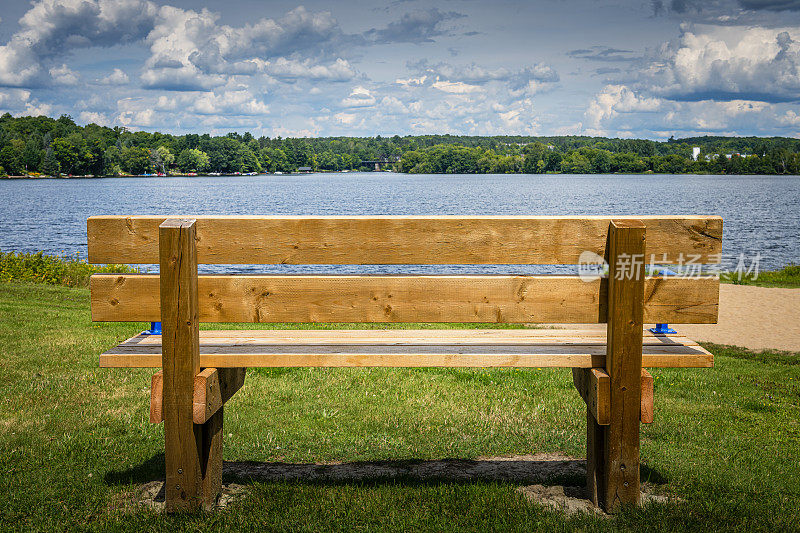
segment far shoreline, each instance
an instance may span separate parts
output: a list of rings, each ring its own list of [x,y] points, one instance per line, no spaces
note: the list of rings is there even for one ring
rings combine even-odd
[[[105,175],[101,176],[89,175],[61,176],[34,176],[28,175],[6,176],[0,176],[0,180],[61,180],[84,179],[107,179],[128,178],[151,179],[175,178],[244,177],[273,176],[356,173],[361,174],[389,174],[414,175],[449,176],[455,175],[476,176],[578,176],[689,176],[752,177],[779,177],[794,178],[800,176],[800,174],[724,174],[705,172],[681,173],[629,172],[587,173],[580,174],[555,172],[534,173],[413,173],[392,171],[354,170],[337,171],[325,170],[318,170],[314,171],[290,172],[269,173],[271,172],[230,174],[225,173],[213,174],[206,173],[188,174],[171,174],[162,176],[154,175]]]

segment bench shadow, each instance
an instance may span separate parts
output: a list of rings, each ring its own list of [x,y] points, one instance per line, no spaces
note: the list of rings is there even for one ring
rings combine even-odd
[[[411,485],[437,484],[442,482],[464,484],[479,482],[506,482],[522,485],[560,485],[581,487],[585,485],[586,461],[555,454],[530,455],[469,460],[462,459],[358,461],[339,463],[297,463],[241,461],[224,461],[223,466],[223,481],[244,484],[264,482],[287,482],[316,485],[344,485],[348,484],[373,485],[395,482]],[[164,453],[159,453],[144,462],[125,470],[108,472],[103,479],[108,485],[140,484],[164,480]],[[657,470],[641,465],[641,480],[656,484],[663,484],[668,481]]]

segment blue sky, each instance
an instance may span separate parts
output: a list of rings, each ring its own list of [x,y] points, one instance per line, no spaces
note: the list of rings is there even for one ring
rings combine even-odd
[[[800,0],[668,0],[603,2],[594,0],[512,1],[445,0],[436,2],[411,0],[321,2],[222,0],[36,0],[30,3],[0,0],[0,113],[70,115],[78,122],[175,133],[222,133],[237,131],[269,136],[392,135],[444,133],[479,135],[504,134],[545,135],[580,134],[661,139],[702,134],[800,136]]]

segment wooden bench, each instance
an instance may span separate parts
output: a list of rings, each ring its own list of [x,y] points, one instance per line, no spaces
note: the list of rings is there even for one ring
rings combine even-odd
[[[97,274],[90,279],[93,321],[162,321],[162,335],[141,333],[100,355],[101,367],[161,367],[151,385],[151,421],[165,423],[166,501],[169,512],[214,505],[221,486],[223,405],[243,384],[245,367],[563,367],[573,369],[573,382],[587,404],[587,485],[593,501],[609,510],[639,501],[639,423],[652,421],[653,383],[644,367],[713,367],[713,355],[682,335],[654,333],[644,328],[644,323],[715,323],[718,310],[718,279],[711,277],[647,276],[643,264],[653,256],[660,265],[676,264],[690,258],[699,263],[717,262],[721,251],[722,219],[709,216],[609,217],[287,216],[202,216],[187,218],[156,216],[102,216],[88,218],[89,261],[93,263],[160,264],[160,274]],[[508,264],[577,264],[586,250],[607,258],[608,276],[440,275],[198,275],[198,264]],[[540,329],[444,330],[293,330],[199,331],[199,322],[304,323],[338,322],[593,323],[608,323],[605,331]]]

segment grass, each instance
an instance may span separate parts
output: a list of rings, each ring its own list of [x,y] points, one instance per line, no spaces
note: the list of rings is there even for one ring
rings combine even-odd
[[[401,479],[273,482],[238,480],[248,485],[249,496],[213,515],[167,516],[144,510],[123,514],[119,504],[137,485],[163,477],[163,425],[148,424],[149,378],[153,370],[99,369],[96,355],[144,328],[144,324],[90,323],[87,290],[44,285],[0,283],[0,491],[5,497],[0,512],[1,530],[271,530],[275,531],[462,530],[581,530],[625,531],[724,530],[757,531],[798,530],[800,510],[800,353],[754,352],[732,347],[705,345],[717,356],[715,369],[655,369],[656,423],[642,427],[642,475],[683,501],[628,509],[610,519],[564,515],[524,500],[512,482],[479,479],[474,481]],[[566,369],[497,370],[428,369],[250,369],[244,387],[226,407],[224,460],[285,463],[424,460],[549,452],[585,457],[585,410]],[[568,478],[552,480],[577,485],[584,480]]]
[[[800,288],[800,265],[790,264],[779,270],[773,271],[761,271],[756,275],[752,274],[744,274],[740,276],[734,273],[724,274],[720,277],[721,282],[742,285],[749,285],[765,287],[796,288]]]

